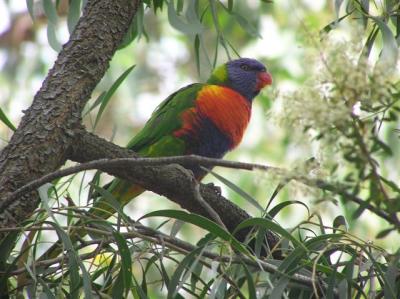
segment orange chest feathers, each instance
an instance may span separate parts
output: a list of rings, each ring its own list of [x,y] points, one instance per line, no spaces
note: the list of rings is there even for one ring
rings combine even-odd
[[[230,88],[214,85],[206,85],[199,91],[194,107],[184,112],[182,116],[183,125],[181,129],[175,132],[175,136],[185,135],[189,133],[196,134],[196,127],[200,125],[201,120],[207,119],[213,123],[220,132],[230,140],[229,150],[237,146],[241,141],[250,119],[251,113],[251,103],[238,93]]]

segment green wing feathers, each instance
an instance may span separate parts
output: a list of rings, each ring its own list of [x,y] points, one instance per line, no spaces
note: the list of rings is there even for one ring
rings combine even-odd
[[[142,130],[128,143],[127,147],[146,157],[150,147],[159,142],[164,143],[168,141],[162,140],[168,137],[173,137],[172,133],[181,127],[182,123],[181,124],[180,114],[186,110],[194,106],[198,92],[205,84],[191,84],[179,90],[171,95],[159,105],[159,106],[154,112]],[[163,150],[160,146],[158,149],[163,151],[158,153],[154,152],[152,156],[165,156],[164,150],[169,151],[167,148]],[[180,154],[180,152],[176,153],[171,153],[170,155]]]
[[[183,140],[173,136],[173,132],[182,126],[182,122],[180,117],[181,113],[188,109],[192,108],[195,104],[198,92],[205,84],[191,84],[177,91],[164,100],[154,112],[142,130],[128,143],[127,147],[144,157],[153,157],[181,155],[185,153],[185,144]],[[143,188],[120,179],[114,179],[108,187],[107,185],[107,190],[117,199],[122,206],[126,205],[130,200],[145,191]],[[104,218],[108,218],[113,212],[112,207],[106,203],[105,198],[100,198],[95,204],[90,212],[97,216]]]

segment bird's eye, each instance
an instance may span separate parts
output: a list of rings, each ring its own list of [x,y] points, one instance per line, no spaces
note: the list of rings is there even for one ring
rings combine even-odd
[[[248,65],[244,64],[242,66],[241,64],[241,69],[245,71],[249,71],[250,69],[250,67]]]

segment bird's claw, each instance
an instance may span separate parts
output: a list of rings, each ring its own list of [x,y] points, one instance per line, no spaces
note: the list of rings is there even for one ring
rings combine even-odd
[[[213,190],[217,196],[221,196],[222,194],[221,188],[213,183],[207,183],[206,186],[213,189]]]

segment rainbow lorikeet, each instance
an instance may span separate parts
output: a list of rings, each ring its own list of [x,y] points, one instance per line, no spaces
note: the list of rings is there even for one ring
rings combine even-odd
[[[230,61],[216,68],[206,83],[195,83],[182,88],[172,94],[159,105],[141,131],[128,143],[127,147],[142,156],[151,157],[187,155],[192,154],[215,158],[221,158],[240,143],[251,116],[252,101],[266,85],[272,84],[272,78],[263,64],[254,59],[242,58]],[[144,191],[141,187],[116,178],[107,188],[123,206],[131,199]],[[89,212],[99,217],[108,218],[112,209],[101,197]],[[202,179],[206,173],[196,166],[191,169],[198,180]]]

